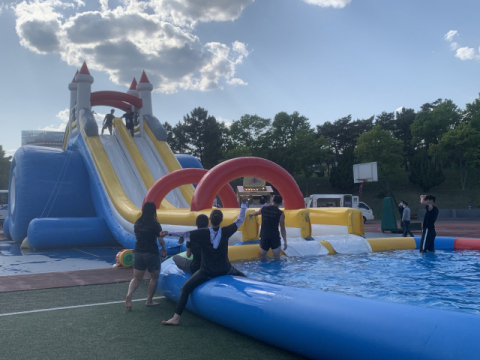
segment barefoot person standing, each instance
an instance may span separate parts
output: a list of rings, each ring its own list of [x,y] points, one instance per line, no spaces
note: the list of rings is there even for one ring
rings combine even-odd
[[[143,206],[142,213],[139,219],[134,223],[134,229],[136,240],[134,251],[134,276],[129,285],[125,303],[127,310],[132,310],[132,295],[138,287],[144,276],[145,270],[148,270],[151,278],[148,288],[148,295],[145,306],[154,306],[160,304],[153,301],[153,297],[157,287],[160,269],[160,256],[165,257],[167,253],[165,243],[163,238],[160,234],[162,230],[161,225],[157,222],[156,205],[152,202],[146,202]],[[158,251],[157,238],[161,246],[161,252]]]
[[[198,229],[181,234],[187,242],[197,243],[201,249],[201,261],[200,270],[196,271],[182,286],[175,313],[173,317],[167,321],[161,321],[165,325],[178,325],[183,311],[186,307],[189,295],[193,292],[195,288],[208,281],[216,277],[225,275],[240,276],[245,277],[244,274],[231,265],[228,259],[228,242],[230,238],[238,229],[242,224],[244,220],[247,208],[247,198],[243,197],[239,215],[234,223],[224,227],[220,227],[223,217],[223,213],[217,209],[212,211],[210,215],[211,227],[204,229]],[[164,231],[161,235],[165,236],[171,232]]]
[[[284,241],[284,250],[287,250],[287,239],[285,225],[285,215],[279,208],[283,202],[283,198],[277,194],[273,199],[273,205],[265,206],[249,215],[252,216],[262,215],[262,220],[260,238],[261,260],[265,260],[268,251],[271,247],[275,261],[280,259],[281,247],[280,233]],[[280,226],[280,232],[278,229]]]
[[[423,223],[423,230],[419,249],[422,254],[428,251],[434,252],[434,243],[436,235],[435,226],[435,222],[438,216],[439,212],[438,207],[434,206],[436,198],[434,195],[420,195],[420,201],[421,205],[425,205],[426,212]]]

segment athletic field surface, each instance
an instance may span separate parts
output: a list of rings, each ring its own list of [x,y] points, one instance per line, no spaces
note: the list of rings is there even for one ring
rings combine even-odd
[[[183,312],[181,326],[173,327],[161,325],[161,321],[168,319],[174,314],[176,303],[155,294],[158,306],[146,307],[145,303],[148,281],[143,281],[134,295],[133,311],[126,311],[124,304],[128,283],[77,286],[61,288],[5,292],[0,293],[0,319],[1,359],[211,359],[301,359],[302,357],[269,345],[210,322],[188,311]]]

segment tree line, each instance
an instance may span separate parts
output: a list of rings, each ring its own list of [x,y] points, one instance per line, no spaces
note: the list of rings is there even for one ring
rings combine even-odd
[[[384,112],[366,119],[353,120],[350,115],[312,127],[308,118],[297,113],[278,112],[273,119],[247,114],[232,122],[230,126],[218,121],[203,108],[197,107],[173,126],[167,122],[163,124],[168,134],[168,142],[174,152],[191,154],[199,159],[208,170],[221,162],[235,157],[248,156],[262,157],[277,163],[293,175],[303,175],[307,180],[315,174],[320,175],[327,174],[333,187],[346,191],[353,190],[353,164],[377,161],[378,165],[379,181],[389,192],[389,181],[405,172],[409,172],[409,181],[427,191],[445,181],[444,169],[453,169],[458,173],[460,187],[464,190],[469,171],[480,167],[480,97],[461,109],[450,100],[439,99],[422,105],[419,111],[406,107],[396,112]]]

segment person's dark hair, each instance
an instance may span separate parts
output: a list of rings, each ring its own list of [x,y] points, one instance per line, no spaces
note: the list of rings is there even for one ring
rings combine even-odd
[[[216,227],[220,225],[220,224],[223,220],[223,214],[220,210],[216,209],[217,210],[213,210],[210,215],[210,219],[212,226]]]
[[[204,228],[208,227],[209,221],[208,216],[204,214],[201,214],[197,216],[196,221],[196,226],[199,228]]]
[[[145,202],[142,209],[142,213],[140,217],[136,222],[136,224],[145,225],[150,223],[157,222],[157,216],[156,207],[155,203],[151,202]]]
[[[111,109],[111,113],[113,113],[115,110],[116,109]]]
[[[262,205],[266,203],[265,199],[263,198],[260,199],[260,204],[262,204]]]
[[[408,205],[408,203],[404,201],[402,201],[407,207]]]
[[[125,109],[127,110],[131,110],[131,108],[129,107],[127,108]]]
[[[279,195],[275,195],[273,199],[273,201],[276,205],[277,204],[281,205],[283,201],[283,198]]]
[[[428,195],[423,199],[428,200],[432,200],[435,204],[436,198],[434,195]]]

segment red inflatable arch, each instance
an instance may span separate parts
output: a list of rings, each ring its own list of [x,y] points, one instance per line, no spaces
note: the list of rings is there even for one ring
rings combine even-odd
[[[191,184],[198,184],[208,171],[206,169],[192,168],[177,170],[164,176],[155,182],[155,183],[148,191],[143,202],[142,207],[145,202],[150,201],[154,202],[157,208],[159,208],[162,201],[170,191],[182,185]],[[222,202],[224,208],[238,208],[238,200],[231,186],[227,183],[217,192]],[[212,200],[208,207],[211,208],[213,203],[214,198],[217,193],[212,196]]]
[[[126,110],[126,108],[116,106],[127,103],[132,105],[138,108],[142,108],[142,99],[135,96],[120,92],[112,91],[98,91],[98,92],[92,92],[90,101],[92,106],[100,106],[100,105],[117,107],[123,110]]]
[[[205,175],[198,184],[192,200],[191,211],[199,211],[205,209],[210,208],[215,196],[219,189],[232,180],[245,176],[255,176],[270,182],[279,192],[284,200],[284,205],[286,210],[300,209],[305,207],[303,196],[297,184],[290,174],[284,169],[275,163],[265,159],[253,157],[243,157],[226,161],[216,166]]]

